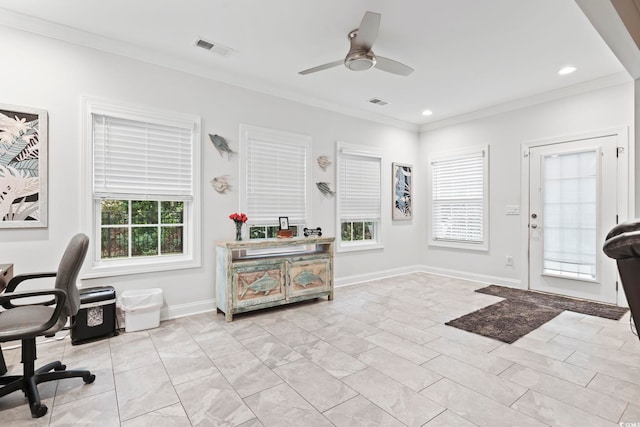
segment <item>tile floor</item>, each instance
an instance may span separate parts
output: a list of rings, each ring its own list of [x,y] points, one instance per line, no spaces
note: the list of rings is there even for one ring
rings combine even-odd
[[[231,323],[226,323],[222,314],[208,313],[165,322],[158,328],[73,347],[67,338],[38,346],[41,362],[60,358],[70,367],[91,369],[98,376],[94,384],[85,385],[78,379],[40,385],[41,394],[50,411],[44,418],[32,420],[20,392],[0,399],[0,426],[42,425],[153,426],[406,426],[614,426],[640,422],[640,341],[630,332],[628,314],[620,322],[566,312],[512,344],[508,345],[446,326],[442,323],[501,299],[472,291],[483,284],[418,273],[336,289],[335,301],[318,300],[308,303],[239,316]],[[12,372],[20,368],[18,349],[4,352]]]

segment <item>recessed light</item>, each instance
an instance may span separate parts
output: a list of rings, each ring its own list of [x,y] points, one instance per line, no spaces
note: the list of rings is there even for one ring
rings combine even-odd
[[[427,109],[427,110],[422,111],[422,115],[425,116],[429,116],[433,114],[433,112],[432,111]]]
[[[572,66],[566,66],[562,68],[558,71],[559,76],[560,75],[567,75],[572,73],[576,71],[577,69],[576,67]]]

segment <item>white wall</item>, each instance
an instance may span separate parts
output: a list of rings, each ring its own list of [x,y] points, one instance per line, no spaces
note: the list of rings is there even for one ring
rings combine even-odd
[[[581,134],[592,131],[624,127],[630,128],[630,141],[633,141],[634,105],[634,91],[633,82],[580,95],[560,99],[498,115],[420,133],[420,150],[419,170],[426,170],[428,156],[432,153],[471,146],[490,144],[490,158],[489,195],[490,199],[489,252],[481,252],[446,249],[427,245],[426,229],[421,231],[425,248],[422,261],[430,270],[517,286],[521,286],[520,281],[522,264],[521,245],[528,243],[521,241],[521,217],[505,215],[505,205],[520,205],[521,143],[562,136]],[[505,265],[506,254],[514,257],[514,265],[510,267]],[[425,189],[429,178],[421,174],[421,187]],[[421,210],[427,211],[426,200],[422,199]],[[632,168],[630,176],[634,177]]]
[[[216,133],[228,139],[237,151],[240,122],[309,135],[313,138],[313,158],[325,153],[335,160],[335,144],[337,140],[379,148],[384,154],[383,175],[383,216],[384,250],[336,255],[335,275],[338,282],[345,282],[376,272],[397,271],[419,264],[423,242],[416,238],[418,225],[412,222],[392,223],[390,202],[391,184],[391,161],[411,163],[418,154],[416,133],[308,106],[133,60],[7,28],[0,28],[0,56],[3,60],[0,82],[0,103],[30,106],[47,110],[49,115],[49,226],[45,229],[0,229],[0,262],[13,262],[15,273],[54,270],[68,239],[81,229],[80,171],[81,147],[90,142],[81,140],[81,96],[86,95],[202,116],[203,216],[203,264],[201,268],[159,273],[133,275],[83,281],[83,287],[111,283],[119,293],[127,289],[159,287],[164,290],[165,304],[188,311],[213,306],[214,290],[214,240],[234,238],[234,227],[227,215],[238,210],[238,158],[221,158],[209,141],[207,133]],[[335,235],[335,199],[324,199],[314,185],[312,196],[313,226],[321,226],[326,235]],[[227,174],[232,176],[233,193],[225,195],[217,194],[208,183],[212,178]],[[336,183],[333,165],[326,173],[314,165],[313,180]]]

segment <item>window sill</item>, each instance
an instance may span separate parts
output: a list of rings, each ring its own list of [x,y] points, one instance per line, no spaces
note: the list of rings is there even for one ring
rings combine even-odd
[[[104,261],[96,264],[80,277],[83,279],[88,279],[110,277],[126,275],[152,273],[158,272],[193,268],[197,268],[201,266],[200,260],[182,257],[171,258],[159,257],[153,259],[129,261],[117,260]]]
[[[336,247],[336,253],[347,252],[353,252],[362,251],[383,249],[385,247],[381,243],[375,242],[370,243],[352,243],[342,244],[338,243]]]
[[[449,248],[466,250],[475,251],[481,251],[488,252],[488,243],[468,243],[448,241],[429,241],[428,246]]]

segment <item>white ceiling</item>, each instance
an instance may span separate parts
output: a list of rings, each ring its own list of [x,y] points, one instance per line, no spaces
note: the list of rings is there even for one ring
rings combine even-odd
[[[0,0],[0,24],[27,30],[186,71],[199,75],[322,107],[411,127],[432,123],[486,109],[560,91],[586,87],[593,83],[627,78],[623,68],[573,0],[231,0]],[[298,71],[342,58],[348,50],[347,32],[357,28],[366,10],[381,13],[382,19],[374,52],[412,66],[416,72],[405,78],[374,69],[354,73],[342,66],[306,76],[299,75]],[[199,37],[230,47],[235,51],[225,58],[193,46]],[[578,71],[568,76],[557,76],[557,70],[568,64],[576,66]],[[377,96],[391,103],[381,108],[366,101]],[[431,118],[420,115],[423,109],[434,110]]]

